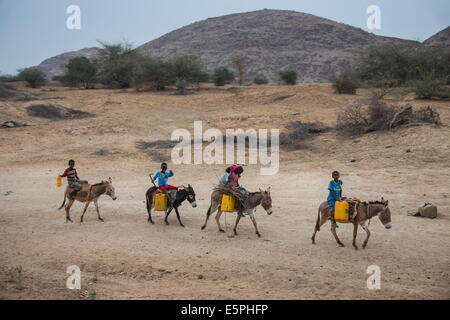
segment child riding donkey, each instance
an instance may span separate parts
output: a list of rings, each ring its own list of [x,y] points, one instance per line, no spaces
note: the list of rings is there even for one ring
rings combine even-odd
[[[69,195],[69,197],[74,198],[76,197],[77,192],[81,190],[82,186],[82,184],[88,184],[88,181],[84,180],[80,180],[78,176],[77,171],[74,166],[75,166],[75,161],[73,160],[69,160],[68,165],[69,163],[69,166],[60,177],[67,177],[67,179],[69,187],[73,189],[73,190]]]
[[[154,183],[155,180],[158,179],[158,187],[155,186],[154,190],[153,192],[157,190],[158,189],[162,192],[168,197],[170,204],[172,204],[175,199],[174,193],[176,193],[172,191],[176,191],[179,189],[176,187],[168,184],[168,180],[169,178],[174,176],[174,174],[172,170],[167,171],[168,168],[167,163],[162,163],[161,166],[161,171],[156,172],[154,176],[152,177],[150,173],[151,182]]]
[[[234,165],[229,167],[228,167],[225,172],[219,179],[219,185],[223,186],[227,186],[238,192],[242,195],[242,202],[244,202],[247,197],[248,197],[249,193],[247,190],[239,185],[239,179],[241,178],[241,174],[245,171],[241,165]],[[237,213],[242,217],[244,217],[243,213],[239,212]]]

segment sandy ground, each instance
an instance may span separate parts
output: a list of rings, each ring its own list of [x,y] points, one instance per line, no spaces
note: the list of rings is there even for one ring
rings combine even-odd
[[[360,90],[357,96],[335,95],[328,84],[305,84],[292,87],[266,86],[247,86],[238,93],[208,87],[192,95],[178,96],[165,93],[102,90],[36,89],[40,101],[0,101],[0,122],[11,120],[29,123],[29,127],[0,130],[0,299],[86,299],[94,297],[98,299],[450,299],[450,195],[449,191],[450,171],[450,106],[448,102],[400,101],[417,106],[431,105],[442,114],[443,127],[424,126],[405,128],[390,132],[365,135],[359,145],[330,131],[308,142],[308,149],[281,152],[280,174],[273,176],[260,176],[258,165],[247,166],[241,183],[252,191],[272,186],[273,213],[270,217],[260,207],[255,214],[262,237],[258,239],[249,218],[242,219],[236,238],[231,234],[235,214],[223,214],[221,222],[227,233],[219,233],[213,216],[204,232],[200,230],[209,204],[209,194],[224,166],[216,165],[189,165],[171,166],[176,175],[170,182],[175,185],[191,183],[197,192],[197,209],[185,204],[181,208],[185,229],[179,226],[175,215],[171,215],[169,227],[163,223],[163,213],[154,213],[155,226],[147,222],[143,195],[149,186],[148,173],[156,171],[160,164],[136,147],[138,141],[168,140],[176,127],[192,130],[194,120],[204,120],[204,128],[282,128],[289,120],[316,121],[333,126],[338,109],[368,93]],[[310,240],[317,215],[317,207],[326,197],[331,170],[341,170],[345,194],[368,200],[389,198],[392,214],[393,228],[387,231],[376,217],[371,223],[372,236],[366,249],[354,250],[351,245],[352,226],[341,224],[338,233],[346,247],[338,247],[326,225],[318,235],[316,246]],[[76,202],[71,213],[74,223],[65,223],[64,212],[57,210],[63,199],[63,189],[55,186],[56,175],[62,173],[69,158],[75,158],[80,177],[94,183],[112,176],[118,200],[114,201],[104,195],[99,201],[104,223],[97,220],[94,207],[90,207],[82,224],[78,223],[83,205]],[[28,116],[24,107],[37,103],[53,103],[94,113],[96,117],[76,120],[52,121]],[[416,208],[425,202],[435,202],[439,207],[439,218],[434,220],[405,216],[408,210]],[[77,264],[81,269],[81,290],[66,289],[66,267]],[[381,290],[368,290],[366,268],[377,264],[381,269]],[[15,266],[23,267],[23,281],[12,281],[6,269]],[[92,155],[100,149],[108,149],[112,154],[101,156]],[[362,244],[365,234],[361,228],[357,243]],[[281,96],[291,96],[278,102],[272,100]]]

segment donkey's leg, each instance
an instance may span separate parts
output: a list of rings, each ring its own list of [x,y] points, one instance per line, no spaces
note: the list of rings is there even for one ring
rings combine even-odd
[[[237,216],[235,224],[233,231],[236,236],[237,234],[237,230],[236,232],[238,224],[241,218],[241,217],[238,213]]]
[[[70,217],[70,209],[73,204],[75,200],[73,199],[69,199],[69,200],[65,207],[66,215],[66,222],[73,222]]]
[[[333,235],[334,236],[337,243],[342,247],[344,247],[344,245],[340,240],[337,235],[336,230],[336,229],[333,225],[331,228],[331,231]]]
[[[255,231],[258,237],[261,237],[261,235],[258,230],[256,221],[254,215],[253,217],[253,213],[250,217],[255,229]]]
[[[152,197],[150,196],[146,195],[146,203],[148,215],[148,222],[150,222],[151,224],[155,224],[154,223],[152,219],[151,213],[152,207]]]
[[[325,215],[323,215],[320,220],[319,224],[319,228],[328,221],[328,217]],[[315,238],[316,234],[319,230],[316,226],[312,237],[312,244],[315,244]]]
[[[367,236],[364,242],[363,243],[363,248],[366,248],[369,238],[371,234],[368,228],[365,224],[366,223],[362,223],[361,226],[366,232],[367,234]]]
[[[177,216],[177,218],[180,224],[180,226],[185,227],[183,223],[181,222],[180,215],[178,209],[178,207],[175,207],[175,211]]]
[[[91,201],[87,201],[86,205],[85,206],[82,214],[80,220],[81,224],[83,221],[84,215]]]
[[[103,222],[105,221],[103,219],[100,215],[98,205],[98,198],[97,198],[93,200],[95,205],[98,217],[99,220]]]
[[[218,226],[219,231],[223,233],[225,232],[221,227],[220,222],[220,218],[222,214],[222,211],[220,210],[219,209],[215,217],[216,222]]]
[[[354,224],[353,237],[353,243],[352,243],[355,249],[358,250],[358,246],[356,245],[356,241],[358,228],[358,224]]]
[[[212,201],[210,206],[207,212],[205,222],[203,226],[201,228],[203,231],[206,228],[207,224],[208,221],[211,214],[215,212],[218,208],[219,205],[218,202],[214,201]]]
[[[169,207],[171,208],[166,212],[165,220],[164,220],[167,226],[168,224],[169,226],[168,217],[172,211],[173,209],[173,207]]]

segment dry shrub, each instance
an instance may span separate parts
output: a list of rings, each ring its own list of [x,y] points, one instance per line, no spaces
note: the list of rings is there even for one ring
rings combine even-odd
[[[291,121],[286,124],[285,127],[287,131],[280,134],[280,145],[293,149],[305,148],[307,146],[303,143],[306,141],[329,130],[330,128],[325,127],[317,123],[305,123],[301,121]]]
[[[403,125],[411,123],[427,123],[440,124],[439,113],[428,107],[418,109],[413,111],[412,107],[408,105],[404,107],[386,104],[380,99],[379,95],[373,94],[369,98],[361,99],[346,107],[338,113],[336,130],[345,135],[357,135],[371,132],[388,130],[394,128],[392,122],[395,118],[399,125]],[[405,110],[412,111],[403,119],[397,119]]]

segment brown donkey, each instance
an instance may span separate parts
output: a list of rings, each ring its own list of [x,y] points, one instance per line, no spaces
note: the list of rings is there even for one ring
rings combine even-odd
[[[353,245],[356,250],[357,248],[356,241],[358,226],[359,225],[367,232],[367,236],[363,244],[363,248],[366,247],[371,233],[365,223],[365,222],[373,217],[378,216],[382,224],[388,229],[392,228],[391,219],[391,215],[387,199],[385,202],[383,197],[381,201],[363,202],[356,201],[354,202],[356,214],[350,222],[354,224],[353,239]],[[315,244],[315,236],[318,230],[320,232],[320,226],[327,222],[327,221],[331,215],[331,210],[329,204],[325,201],[320,206],[318,210],[318,215],[314,232],[312,236],[312,243]],[[343,247],[343,244],[337,236],[336,229],[332,226],[331,231],[338,244]]]
[[[83,222],[83,218],[86,211],[89,205],[92,201],[94,202],[99,220],[103,222],[104,221],[99,212],[98,203],[98,199],[101,195],[106,194],[116,201],[115,190],[112,184],[112,180],[110,177],[107,181],[103,181],[99,183],[92,185],[84,184],[81,189],[76,195],[74,199],[70,195],[73,189],[69,187],[66,188],[63,204],[58,208],[58,210],[62,209],[65,205],[66,217],[66,222],[73,222],[70,217],[69,211],[75,200],[86,203],[81,217],[80,222]],[[68,203],[66,205],[66,198],[68,199]]]

